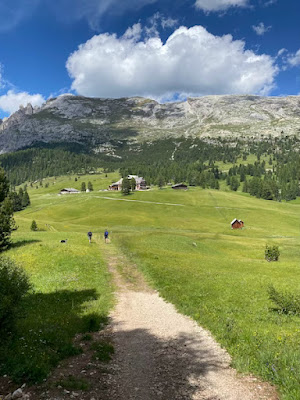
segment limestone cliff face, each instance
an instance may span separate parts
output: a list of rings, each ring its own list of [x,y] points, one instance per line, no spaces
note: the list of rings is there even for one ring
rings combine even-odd
[[[126,139],[140,141],[149,141],[165,137],[193,136],[197,137],[224,136],[239,137],[244,136],[279,135],[282,131],[287,135],[300,134],[300,96],[294,96],[282,98],[274,97],[244,96],[209,96],[198,98],[190,98],[184,102],[160,104],[153,100],[138,97],[117,99],[102,99],[65,95],[47,101],[41,108],[33,108],[30,104],[21,108],[7,119],[0,122],[0,153],[12,152],[22,148],[30,146],[37,142],[51,143],[56,142],[73,142],[87,145],[96,150],[104,148],[114,141]]]

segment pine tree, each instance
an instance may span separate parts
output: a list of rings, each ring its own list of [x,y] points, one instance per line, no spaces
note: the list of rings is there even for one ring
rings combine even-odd
[[[24,191],[21,204],[22,206],[22,208],[26,208],[29,204],[30,206],[30,199],[27,191],[28,190]]]
[[[132,191],[136,190],[136,182],[135,178],[131,178],[130,183],[130,187]]]
[[[15,226],[13,218],[13,208],[12,203],[9,197],[9,183],[2,168],[0,168],[0,251],[6,249],[9,245],[10,241],[10,237],[13,227]]]
[[[15,191],[13,191],[9,193],[9,197],[11,201],[13,210],[14,212],[16,211],[20,211],[22,208],[22,201],[19,196]]]
[[[129,195],[130,193],[131,185],[129,180],[126,176],[124,179],[123,177],[122,186],[122,191],[123,195]]]
[[[237,190],[240,185],[240,183],[237,177],[236,176],[232,176],[231,179],[231,181],[230,186],[231,190],[236,191],[237,191]]]
[[[0,167],[0,203],[2,203],[7,196],[9,192],[9,183],[7,178],[6,177],[4,170]]]
[[[244,168],[242,166],[240,174],[240,182],[244,182],[246,177]]]
[[[242,190],[245,194],[246,193],[248,192],[248,182],[246,178],[244,181],[244,182]]]
[[[81,184],[81,190],[82,192],[86,192],[86,184],[87,183],[83,182]]]
[[[274,196],[272,190],[271,183],[267,181],[263,181],[261,185],[261,197],[266,200],[273,200]]]
[[[91,182],[89,181],[88,183],[88,187],[89,191],[93,191],[93,186]]]
[[[164,180],[162,176],[159,176],[158,179],[158,185],[160,189],[164,186]]]
[[[199,177],[199,185],[204,189],[205,189],[207,185],[205,173],[203,172],[202,171]]]

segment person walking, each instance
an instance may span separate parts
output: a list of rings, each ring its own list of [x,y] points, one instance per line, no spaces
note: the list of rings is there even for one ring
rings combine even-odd
[[[90,230],[87,234],[89,241],[89,243],[91,243],[92,237],[92,233]]]
[[[109,243],[108,242],[109,238],[108,240],[109,232],[108,233],[107,228],[104,233],[104,234],[105,243]]]

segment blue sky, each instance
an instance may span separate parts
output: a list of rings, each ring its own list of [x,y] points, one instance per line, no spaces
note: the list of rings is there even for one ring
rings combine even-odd
[[[0,0],[0,118],[8,115],[29,102],[39,105],[49,97],[67,93],[99,97],[148,96],[161,101],[213,94],[254,94],[278,96],[287,95],[298,95],[300,91],[300,1],[294,0],[54,0]]]

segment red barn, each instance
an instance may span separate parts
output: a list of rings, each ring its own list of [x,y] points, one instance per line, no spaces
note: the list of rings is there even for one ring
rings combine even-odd
[[[241,220],[239,220],[235,218],[231,223],[231,228],[234,229],[240,229],[244,227],[244,222]]]

